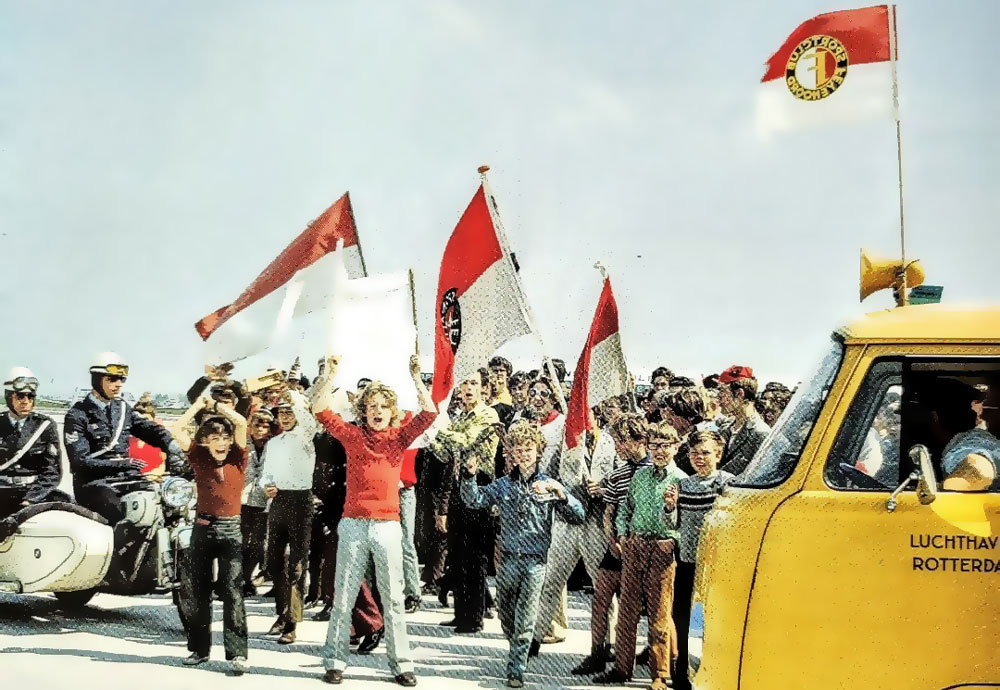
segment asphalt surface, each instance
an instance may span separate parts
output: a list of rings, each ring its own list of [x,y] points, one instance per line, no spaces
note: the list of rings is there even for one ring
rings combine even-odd
[[[320,688],[323,669],[319,655],[328,624],[307,619],[319,609],[308,610],[293,645],[283,646],[264,634],[275,619],[273,601],[253,597],[246,602],[250,634],[249,673],[241,677],[229,676],[222,647],[221,603],[215,602],[212,661],[195,668],[181,666],[188,653],[181,624],[168,595],[126,597],[101,594],[76,615],[62,612],[51,595],[0,595],[0,686],[25,690],[105,690],[122,687],[137,690],[239,687],[243,690],[285,688]],[[435,597],[425,596],[421,610],[406,617],[419,688],[504,688],[507,644],[497,619],[486,620],[484,631],[475,635],[456,635],[453,628],[438,625],[452,616],[451,608],[442,608]],[[525,681],[528,688],[602,688],[569,672],[589,651],[590,596],[571,592],[566,642],[542,646],[542,655],[530,661]],[[353,654],[343,682],[345,687],[397,688],[389,673],[384,642],[369,656]],[[636,668],[636,680],[628,687],[641,688],[649,683],[647,670]]]

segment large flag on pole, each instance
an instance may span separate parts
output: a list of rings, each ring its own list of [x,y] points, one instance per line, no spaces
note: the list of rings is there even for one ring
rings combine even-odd
[[[621,345],[617,307],[609,279],[605,278],[603,288],[589,334],[574,373],[565,430],[565,441],[567,448],[573,449],[582,444],[582,437],[590,427],[589,409],[610,397],[628,392],[628,374]]]
[[[793,31],[767,62],[758,100],[757,115],[758,132],[765,135],[777,130],[795,129],[882,116],[889,118],[894,114],[894,63],[896,58],[895,23],[895,6],[879,6],[821,14],[803,23]]]
[[[446,398],[456,383],[469,376],[487,363],[489,357],[501,346],[514,338],[531,332],[524,295],[511,257],[498,236],[494,214],[482,184],[460,219],[447,244],[442,261],[435,305],[435,363],[432,399],[436,405]]]
[[[233,361],[244,358],[266,349],[286,328],[293,315],[299,315],[327,302],[334,273],[334,254],[339,239],[343,241],[343,262],[350,277],[361,277],[366,275],[349,196],[346,192],[281,252],[233,302],[209,314],[194,325],[198,333],[209,345],[210,359],[217,361]]]

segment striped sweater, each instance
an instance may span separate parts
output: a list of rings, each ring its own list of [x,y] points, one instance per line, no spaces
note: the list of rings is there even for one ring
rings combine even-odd
[[[731,473],[719,469],[713,476],[705,477],[695,474],[680,480],[677,509],[679,513],[680,551],[680,560],[686,563],[696,563],[698,539],[705,516],[712,508],[717,497],[734,477]]]

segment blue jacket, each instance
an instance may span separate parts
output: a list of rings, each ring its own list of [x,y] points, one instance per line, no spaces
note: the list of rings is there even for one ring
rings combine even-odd
[[[550,545],[554,512],[558,511],[565,521],[572,524],[581,524],[585,518],[585,510],[580,501],[569,492],[565,492],[566,499],[562,501],[539,502],[532,497],[531,485],[536,481],[551,479],[545,474],[538,471],[527,481],[522,480],[519,469],[515,467],[510,474],[484,486],[477,485],[475,478],[463,474],[460,489],[462,499],[470,509],[480,509],[494,505],[499,506],[501,547],[504,552],[526,555],[534,555],[546,560]]]
[[[64,426],[64,439],[75,487],[84,484],[124,472],[140,474],[124,466],[122,459],[129,456],[129,440],[132,435],[168,453],[168,467],[172,473],[183,469],[183,461],[180,457],[180,449],[168,430],[155,422],[136,416],[131,406],[122,399],[114,399],[102,408],[94,399],[92,393],[73,405],[65,415]],[[121,433],[114,447],[97,457],[93,456],[111,441],[120,419],[125,414]]]

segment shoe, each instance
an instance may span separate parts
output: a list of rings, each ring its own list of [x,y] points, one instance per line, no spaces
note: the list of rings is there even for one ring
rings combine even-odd
[[[455,627],[459,625],[459,623],[457,619],[454,618],[449,620],[445,621],[439,623],[439,626],[446,626]]]
[[[533,639],[530,644],[528,656],[529,658],[538,656],[540,649],[540,641]]]
[[[309,597],[303,601],[302,605],[303,609],[307,609],[312,608],[316,606],[320,603],[318,598],[314,597]]]
[[[412,687],[417,685],[417,681],[413,672],[405,672],[395,676],[395,681],[400,685],[408,687]]]
[[[596,676],[592,679],[594,683],[601,684],[623,684],[631,681],[633,677],[629,674],[626,674],[616,669],[611,669],[610,671]]]
[[[512,688],[521,688],[525,685],[522,679],[517,677],[510,677],[507,680],[506,686]]]
[[[596,654],[597,660],[605,663],[609,663],[615,660],[614,650],[611,644],[603,644],[598,650]]]
[[[361,641],[357,649],[357,654],[369,654],[378,647],[385,633],[384,625],[383,627],[364,637]]]
[[[231,660],[231,669],[234,675],[242,675],[250,669],[246,659],[240,655]]]
[[[330,669],[325,672],[322,680],[327,683],[334,684],[341,684],[343,679],[343,674],[342,670],[334,669]]]
[[[420,598],[411,596],[406,598],[404,603],[405,613],[414,613],[419,610],[421,602]]]
[[[200,655],[195,652],[190,655],[183,660],[183,665],[188,666],[196,666],[209,661],[209,657]]]
[[[483,630],[483,626],[480,622],[480,624],[464,624],[456,626],[455,630],[456,634],[477,634]]]
[[[604,672],[606,667],[606,662],[595,654],[591,654],[584,659],[579,665],[572,669],[571,673],[574,675],[589,675]]]
[[[491,620],[495,618],[495,609],[491,607],[486,609],[484,613],[484,618]]]
[[[279,617],[266,633],[266,635],[279,635],[283,633],[285,629],[285,623],[282,617]]]
[[[645,647],[636,657],[636,666],[646,666],[649,664],[650,652],[648,647]]]
[[[359,644],[362,638],[362,636],[351,635],[349,639],[349,644],[351,645],[355,645]]]
[[[648,686],[648,690],[668,690],[671,686],[667,684],[669,682],[665,679],[661,678],[657,678],[652,681],[652,683]]]
[[[284,632],[277,640],[278,644],[282,644],[285,645],[294,643],[296,640],[296,632],[294,629],[289,631]]]
[[[332,605],[327,604],[323,609],[312,616],[312,620],[317,621],[329,621],[331,617]]]
[[[565,641],[566,637],[562,635],[552,634],[547,634],[542,638],[541,643],[544,644],[550,644],[559,643]]]
[[[441,606],[446,608],[448,605],[448,591],[445,589],[441,589],[438,594],[438,600]]]

